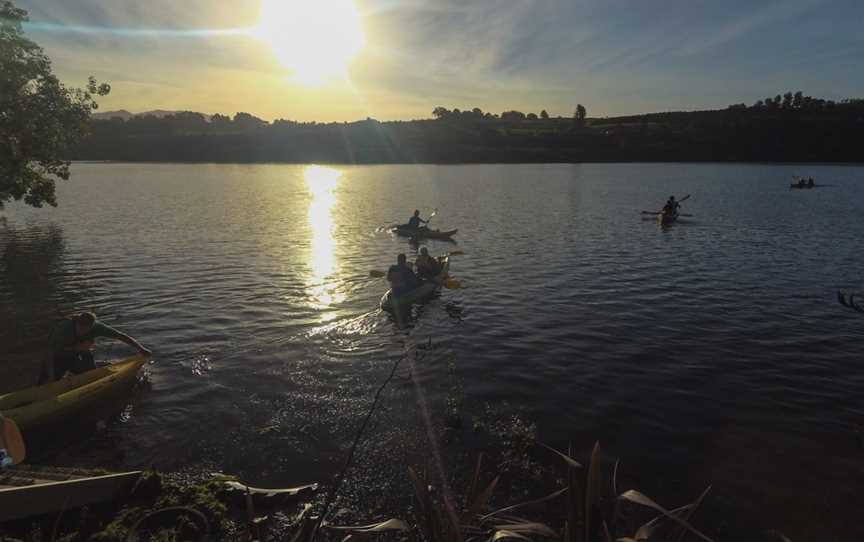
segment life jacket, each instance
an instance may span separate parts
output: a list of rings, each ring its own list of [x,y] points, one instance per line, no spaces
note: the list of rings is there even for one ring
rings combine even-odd
[[[71,327],[73,337],[73,341],[69,344],[65,344],[62,346],[67,347],[89,342],[91,343],[95,341],[95,337],[93,335],[93,327],[89,333],[83,335],[79,335],[74,317],[70,316],[66,316],[61,319],[57,320],[49,337],[49,343],[53,343],[52,339],[54,334],[62,323],[68,322]]]

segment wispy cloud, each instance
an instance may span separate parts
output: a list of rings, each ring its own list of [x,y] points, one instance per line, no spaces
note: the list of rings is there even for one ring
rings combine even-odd
[[[806,12],[820,6],[824,8],[825,4],[824,0],[783,0],[762,7],[754,11],[737,14],[729,21],[722,24],[715,30],[711,30],[701,36],[698,41],[694,40],[678,53],[686,55],[699,55],[717,48],[768,25],[781,26],[784,22],[799,17]]]
[[[860,24],[864,18],[864,4],[859,0],[786,0],[767,3],[748,0],[668,0],[653,2],[614,0],[355,0],[362,15],[368,45],[351,66],[354,88],[319,92],[292,85],[266,45],[243,33],[258,20],[259,0],[204,0],[132,2],[109,0],[17,0],[33,16],[27,32],[47,49],[61,75],[78,81],[90,73],[117,83],[105,105],[135,109],[168,108],[167,103],[208,111],[250,109],[261,116],[324,120],[362,117],[369,113],[381,118],[428,116],[433,106],[479,107],[496,112],[512,108],[570,114],[577,101],[588,105],[592,114],[630,113],[639,111],[713,107],[754,100],[782,89],[806,85],[811,94],[843,92],[864,95],[864,76],[859,68],[864,46]],[[820,63],[816,71],[807,59]]]

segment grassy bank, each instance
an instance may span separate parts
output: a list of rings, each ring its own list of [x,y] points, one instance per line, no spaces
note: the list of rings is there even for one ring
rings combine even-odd
[[[1,541],[81,541],[118,542],[126,540],[291,540],[297,542],[368,537],[374,535],[439,542],[460,542],[470,540],[559,540],[563,542],[609,542],[615,540],[681,541],[688,540],[713,540],[696,527],[700,506],[709,494],[709,488],[681,507],[665,508],[637,490],[619,487],[619,462],[603,456],[599,442],[587,457],[577,457],[532,441],[525,429],[502,429],[509,446],[477,459],[472,469],[464,469],[453,479],[442,479],[421,466],[408,467],[406,475],[413,490],[400,517],[382,518],[373,510],[355,510],[350,516],[371,518],[362,525],[342,525],[319,520],[324,493],[309,487],[265,491],[249,488],[231,477],[219,475],[205,479],[150,473],[144,475],[128,497],[122,501],[4,524],[0,529]],[[515,499],[513,495],[525,495],[524,487],[544,485],[547,489],[538,497]],[[764,540],[783,540],[782,535],[765,533]]]

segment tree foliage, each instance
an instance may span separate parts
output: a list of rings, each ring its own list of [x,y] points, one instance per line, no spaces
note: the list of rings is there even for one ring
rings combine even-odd
[[[29,205],[40,207],[46,203],[56,207],[55,180],[70,178],[69,161],[63,157],[86,135],[91,112],[98,107],[93,97],[107,95],[111,88],[106,84],[98,85],[91,76],[85,89],[68,89],[52,74],[51,63],[40,46],[23,36],[22,23],[27,20],[27,12],[18,8],[9,0],[0,0],[0,208],[5,201],[22,199]]]
[[[754,107],[738,103],[719,110],[654,113],[608,118],[594,117],[589,125],[574,129],[574,118],[555,118],[532,120],[519,111],[507,111],[497,116],[476,108],[460,110],[436,108],[438,120],[379,122],[369,119],[356,122],[315,123],[278,119],[269,123],[246,115],[201,117],[195,113],[179,112],[159,117],[148,115],[92,121],[92,135],[81,142],[68,157],[83,160],[205,162],[244,163],[248,162],[417,163],[565,162],[596,161],[756,161],[864,162],[864,149],[859,142],[864,119],[864,100],[850,98],[835,102],[801,94],[800,107],[794,93],[790,109],[781,109],[783,98],[758,101]]]
[[[522,112],[514,110],[510,111],[506,111],[501,113],[501,119],[507,121],[521,121],[526,119],[526,115]]]
[[[579,126],[584,126],[587,113],[586,108],[581,104],[577,104],[576,110],[574,114],[574,119],[575,123]]]

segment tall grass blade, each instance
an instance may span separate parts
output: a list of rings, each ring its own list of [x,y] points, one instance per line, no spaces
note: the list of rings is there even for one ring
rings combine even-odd
[[[478,456],[476,465],[471,482],[465,496],[465,500],[463,508],[466,510],[470,509],[470,505],[474,498],[479,481],[483,457],[482,451]]]
[[[685,521],[689,521],[691,516],[698,508],[708,493],[711,489],[711,486],[708,486],[698,498],[691,504],[689,509],[683,515],[682,519]],[[682,541],[686,533],[686,531],[683,527],[679,536],[677,540],[678,542]]]
[[[599,497],[599,470],[600,442],[596,442],[591,454],[586,482],[585,493],[585,499],[584,524],[585,528],[584,535],[584,541],[592,540],[592,520],[594,515],[600,515],[598,512],[600,508]]]
[[[293,496],[298,494],[305,490],[316,490],[319,484],[315,483],[289,488],[259,488],[246,485],[236,481],[228,480],[221,482],[230,489],[254,495],[260,495],[268,497],[279,495]]]
[[[635,490],[629,490],[619,496],[620,499],[626,500],[655,510],[674,521],[707,542],[713,542],[713,540],[696,529],[686,521],[679,518],[670,512],[645,495]]]
[[[438,531],[433,518],[433,513],[434,503],[432,503],[426,485],[420,479],[412,467],[408,467],[409,478],[411,479],[414,489],[416,505],[418,512],[417,523],[426,540],[431,542],[437,540],[436,535]]]
[[[499,477],[496,477],[483,492],[479,494],[471,504],[467,514],[467,518],[472,518],[480,514],[480,512],[486,508],[490,499],[499,480]]]
[[[495,542],[503,539],[512,538],[530,541],[531,539],[525,536],[515,532],[509,531],[496,531],[488,540],[491,542]]]
[[[403,520],[392,518],[382,522],[367,525],[355,526],[345,526],[325,525],[326,528],[333,530],[351,531],[357,533],[374,533],[398,530],[399,531],[406,531],[411,530]]]
[[[666,516],[661,515],[655,517],[638,528],[634,536],[638,540],[648,540],[662,520],[666,519]],[[676,515],[681,515],[687,511],[694,505],[690,504],[671,510],[670,513]]]
[[[505,507],[485,515],[480,518],[480,522],[484,522],[486,520],[517,509],[523,507],[541,503],[547,501],[554,499],[568,491],[566,487],[552,493],[552,494],[546,496],[538,499],[517,504]]]
[[[541,443],[541,446],[551,451],[561,457],[570,467],[575,468],[582,468],[581,464],[568,455],[561,452],[547,445]]]
[[[603,528],[603,532],[605,537],[605,541],[608,542],[613,542],[612,537],[609,531],[607,524],[605,520],[603,520],[602,524]]]
[[[558,534],[552,529],[546,525],[536,522],[523,522],[523,523],[495,525],[496,531],[503,532],[511,532],[528,535],[534,535],[552,538],[557,538]]]
[[[306,518],[303,518],[301,523],[291,540],[291,542],[312,542],[314,538],[315,528],[318,521],[313,517]]]

